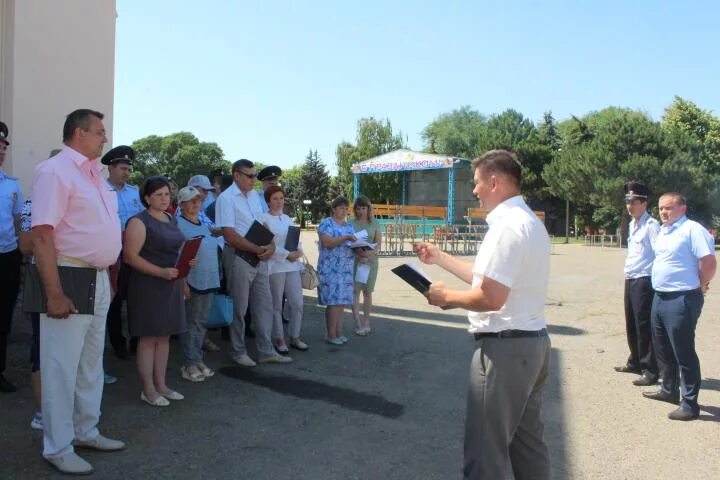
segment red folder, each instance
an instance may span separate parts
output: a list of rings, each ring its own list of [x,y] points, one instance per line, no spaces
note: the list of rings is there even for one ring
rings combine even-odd
[[[175,267],[179,270],[178,278],[185,278],[189,273],[190,267],[189,262],[195,258],[196,256],[203,238],[202,235],[194,238],[184,241],[177,259]]]

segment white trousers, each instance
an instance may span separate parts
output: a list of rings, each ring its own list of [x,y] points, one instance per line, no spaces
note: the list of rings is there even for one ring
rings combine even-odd
[[[65,319],[51,318],[44,314],[40,314],[40,355],[43,425],[43,457],[58,457],[73,452],[72,439],[87,440],[99,435],[98,426],[104,381],[103,358],[106,318],[111,298],[111,289],[107,270],[97,272],[94,315],[74,314]]]
[[[277,339],[284,338],[282,319],[282,309],[283,295],[286,296],[289,309],[289,337],[299,338],[303,313],[303,296],[301,280],[299,271],[274,273],[269,276],[270,288],[272,296],[273,310],[273,317],[272,338]]]

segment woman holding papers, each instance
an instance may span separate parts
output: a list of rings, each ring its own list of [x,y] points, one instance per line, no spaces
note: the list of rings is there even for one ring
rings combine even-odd
[[[348,340],[342,333],[342,319],[345,306],[352,305],[353,297],[353,265],[354,255],[349,245],[356,239],[352,225],[346,221],[349,202],[345,197],[339,196],[331,204],[332,216],[324,219],[318,227],[319,243],[320,248],[318,264],[318,274],[320,282],[318,288],[318,303],[326,306],[325,314],[327,329],[327,342],[334,345],[344,345]]]
[[[178,273],[175,263],[185,237],[178,227],[174,216],[166,212],[171,202],[170,187],[165,177],[149,177],[141,190],[141,199],[146,209],[132,217],[127,224],[125,245],[123,251],[124,260],[131,268],[128,286],[128,322],[131,336],[139,337],[137,349],[137,366],[143,385],[141,400],[153,406],[164,407],[169,405],[169,400],[183,400],[183,395],[168,388],[165,381],[169,349],[169,336],[186,332],[184,300],[184,281],[176,281]]]
[[[378,259],[375,253],[379,250],[381,243],[381,232],[379,224],[375,220],[372,209],[372,204],[367,196],[361,195],[355,200],[353,209],[354,213],[353,227],[359,240],[364,239],[369,244],[375,244],[374,248],[355,248],[354,277],[354,298],[352,310],[356,325],[355,334],[364,336],[371,332],[369,319],[372,302],[372,296],[378,272]],[[361,291],[363,295],[363,317],[361,320],[359,312]]]
[[[273,232],[276,246],[275,252],[268,262],[270,287],[273,304],[273,316],[272,337],[277,351],[282,354],[289,353],[285,340],[282,321],[283,295],[287,300],[289,311],[289,346],[302,351],[308,350],[308,346],[300,338],[300,334],[303,311],[303,297],[300,273],[304,265],[298,261],[303,255],[298,239],[299,237],[288,235],[291,229],[298,229],[291,222],[290,218],[283,213],[284,203],[284,191],[281,186],[274,185],[265,190],[264,196],[269,208],[269,212],[264,214],[263,219],[264,225]]]
[[[181,369],[182,378],[192,382],[200,382],[214,375],[214,371],[204,364],[202,347],[215,294],[220,286],[219,266],[217,252],[217,243],[209,226],[202,222],[200,216],[203,195],[197,188],[191,186],[182,188],[179,192],[178,197],[180,215],[176,216],[179,227],[186,239],[203,237],[197,255],[197,265],[191,269],[187,279],[189,294],[185,302],[186,320],[188,331],[180,336],[184,358],[184,365]]]

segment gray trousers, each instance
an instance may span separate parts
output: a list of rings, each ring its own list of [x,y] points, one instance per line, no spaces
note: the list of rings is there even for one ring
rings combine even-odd
[[[273,300],[273,318],[272,335],[273,339],[283,338],[282,312],[283,300],[283,294],[287,299],[289,314],[289,337],[298,338],[300,334],[303,311],[303,296],[301,280],[299,271],[275,273],[270,275],[270,287]]]
[[[233,322],[230,326],[231,352],[234,357],[247,353],[245,341],[245,322],[244,318],[249,307],[251,312],[256,336],[255,341],[259,359],[277,356],[271,341],[272,317],[272,299],[270,291],[267,262],[260,262],[257,267],[253,267],[241,258],[236,257],[232,247],[226,246],[223,250],[223,264],[226,275],[227,289],[233,299],[234,308],[233,317]]]
[[[202,344],[207,330],[207,324],[211,311],[214,295],[213,293],[200,294],[191,291],[191,297],[185,301],[187,332],[180,335],[181,344],[183,349],[184,361],[185,366],[189,367],[197,364],[203,362]]]
[[[494,480],[506,478],[510,464],[516,479],[550,479],[549,452],[543,436],[544,427],[541,419],[542,391],[548,377],[550,353],[550,340],[547,336],[526,338],[483,338],[478,341],[478,347],[472,358],[467,405],[464,454],[464,479],[469,480]]]

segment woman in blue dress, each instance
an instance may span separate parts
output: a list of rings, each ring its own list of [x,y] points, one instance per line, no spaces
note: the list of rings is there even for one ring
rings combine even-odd
[[[356,239],[352,225],[346,221],[349,205],[347,198],[341,196],[334,199],[331,205],[333,215],[323,220],[318,227],[319,247],[318,274],[319,278],[318,297],[319,304],[326,306],[325,313],[327,329],[327,342],[334,345],[344,345],[348,340],[342,333],[342,323],[344,308],[353,304],[353,274],[354,254],[349,245]]]

